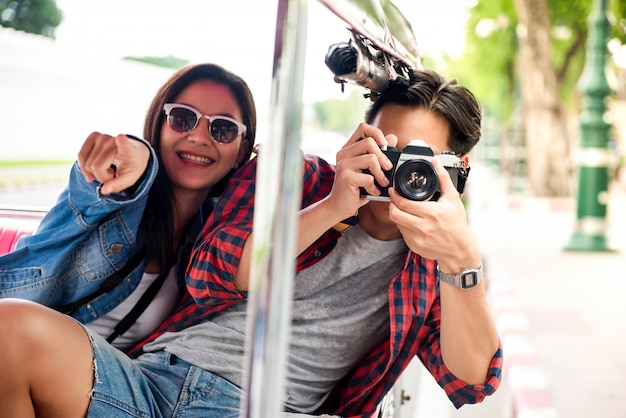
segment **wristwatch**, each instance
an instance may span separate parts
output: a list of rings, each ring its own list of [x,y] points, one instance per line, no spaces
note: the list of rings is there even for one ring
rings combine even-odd
[[[472,268],[465,269],[459,273],[455,275],[449,274],[444,273],[439,270],[439,266],[437,266],[437,269],[439,276],[440,281],[442,281],[458,288],[465,290],[470,289],[475,287],[482,281],[483,277],[483,269],[482,264],[478,269]]]

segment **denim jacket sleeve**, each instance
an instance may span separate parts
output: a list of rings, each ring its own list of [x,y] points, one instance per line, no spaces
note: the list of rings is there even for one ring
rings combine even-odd
[[[36,301],[51,306],[68,303],[72,299],[88,294],[114,271],[120,269],[137,250],[137,233],[149,192],[158,171],[158,164],[155,152],[146,141],[141,140],[150,148],[151,155],[146,174],[142,182],[132,195],[123,192],[109,195],[102,195],[99,191],[101,185],[96,181],[88,184],[76,162],[71,170],[68,187],[62,192],[53,208],[47,213],[35,234],[21,238],[13,252],[0,257],[0,297],[19,297]]]
[[[138,139],[145,143],[151,151],[151,157],[147,169],[146,178],[131,197],[124,192],[104,196],[100,192],[101,183],[95,181],[91,183],[87,182],[81,171],[77,161],[73,166],[70,173],[69,185],[60,195],[55,205],[43,219],[35,235],[22,238],[15,248],[36,247],[47,241],[60,239],[59,233],[74,238],[81,237],[85,232],[97,228],[105,218],[119,210],[130,206],[139,206],[134,210],[142,212],[138,215],[137,223],[141,218],[148,194],[158,171],[158,164],[155,151],[144,139]]]

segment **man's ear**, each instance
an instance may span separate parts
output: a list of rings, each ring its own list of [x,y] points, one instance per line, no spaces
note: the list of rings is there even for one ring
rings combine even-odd
[[[463,161],[464,161],[465,165],[465,167],[469,167],[469,158],[468,154],[464,154],[458,158]]]

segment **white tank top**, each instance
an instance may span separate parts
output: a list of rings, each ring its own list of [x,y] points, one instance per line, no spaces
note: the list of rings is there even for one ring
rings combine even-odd
[[[154,299],[129,330],[114,340],[113,346],[123,349],[130,348],[145,338],[172,312],[179,298],[179,292],[175,277],[176,265],[170,270],[162,286]],[[105,338],[113,332],[113,328],[128,314],[148,288],[156,279],[159,274],[144,273],[140,282],[135,290],[120,304],[108,313],[85,325]]]

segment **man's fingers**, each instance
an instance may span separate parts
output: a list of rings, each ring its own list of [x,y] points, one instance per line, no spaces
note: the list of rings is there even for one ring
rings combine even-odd
[[[456,189],[448,172],[441,161],[437,158],[432,158],[432,164],[435,168],[439,179],[439,184],[442,195],[446,195],[450,193],[454,193],[458,194],[458,191]]]
[[[339,160],[336,166],[340,166],[344,170],[348,170],[360,174],[359,178],[363,179],[362,183],[368,183],[366,184],[361,184],[361,187],[365,187],[368,191],[375,191],[374,180],[382,187],[386,187],[389,185],[389,181],[382,168],[378,156],[374,154],[364,153],[347,158]]]
[[[380,146],[388,145],[387,140],[381,130],[372,126],[362,122],[359,125],[352,135],[348,141],[344,146],[349,146],[361,141],[366,138],[371,138],[374,142]]]

